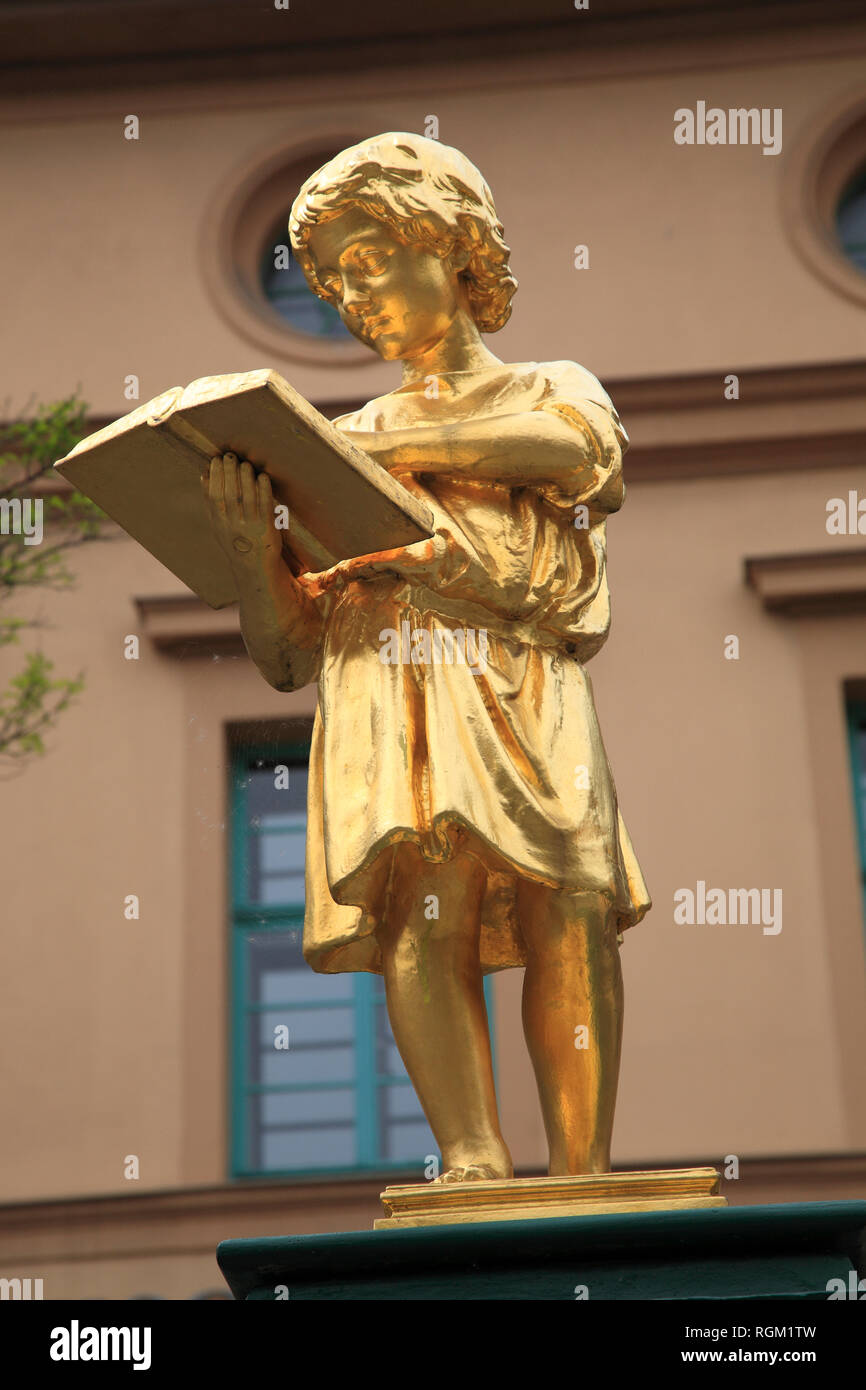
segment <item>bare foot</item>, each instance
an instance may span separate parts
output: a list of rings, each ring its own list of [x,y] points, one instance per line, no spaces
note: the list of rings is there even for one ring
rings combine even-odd
[[[451,1168],[434,1180],[434,1182],[441,1184],[459,1183],[477,1181],[495,1181],[507,1176],[496,1171],[492,1166],[484,1164]]]

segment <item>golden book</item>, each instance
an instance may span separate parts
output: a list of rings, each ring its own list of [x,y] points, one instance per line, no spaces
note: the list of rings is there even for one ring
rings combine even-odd
[[[231,568],[213,534],[200,479],[212,457],[230,452],[268,472],[276,504],[288,509],[282,538],[288,561],[295,571],[319,572],[347,559],[413,544],[433,535],[433,518],[427,507],[356,446],[272,369],[204,377],[183,388],[175,387],[86,438],[55,465],[56,469],[215,610],[238,600]]]

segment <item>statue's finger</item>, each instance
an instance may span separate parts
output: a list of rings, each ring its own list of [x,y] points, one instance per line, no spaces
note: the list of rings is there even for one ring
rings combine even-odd
[[[240,483],[237,456],[232,453],[225,453],[222,462],[223,483],[226,515],[232,524],[237,524],[241,520],[240,491]]]
[[[255,475],[252,465],[248,462],[243,462],[240,466],[239,472],[240,486],[240,492],[244,517],[248,520],[255,520],[257,516],[257,493]]]
[[[256,478],[256,485],[258,516],[261,521],[268,523],[273,521],[273,497],[270,479],[266,472],[260,471]]]
[[[209,501],[218,514],[225,517],[225,494],[224,477],[222,461],[221,457],[214,457],[211,461],[208,477],[208,491]]]

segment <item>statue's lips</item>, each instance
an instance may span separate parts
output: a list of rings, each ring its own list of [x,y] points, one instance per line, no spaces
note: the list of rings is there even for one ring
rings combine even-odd
[[[364,328],[366,332],[372,336],[384,329],[391,321],[390,317],[385,315],[378,315],[364,320]]]

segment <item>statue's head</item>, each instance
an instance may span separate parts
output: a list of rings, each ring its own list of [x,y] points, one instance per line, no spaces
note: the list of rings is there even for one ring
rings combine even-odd
[[[411,356],[438,340],[459,312],[468,315],[480,332],[494,332],[507,322],[517,283],[508,267],[509,252],[488,186],[474,165],[455,149],[412,133],[391,132],[367,140],[336,155],[306,181],[292,206],[289,230],[294,253],[315,293],[336,306],[350,331],[388,360]]]

